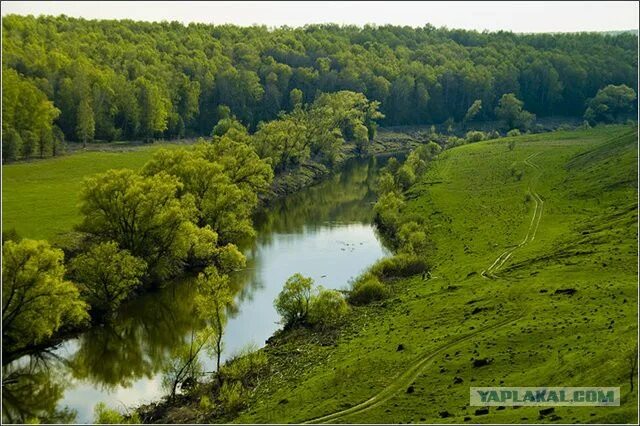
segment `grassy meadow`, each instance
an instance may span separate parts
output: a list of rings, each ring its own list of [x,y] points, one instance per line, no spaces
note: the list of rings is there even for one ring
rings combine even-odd
[[[116,168],[139,169],[157,149],[184,146],[179,144],[165,143],[145,146],[134,149],[78,152],[54,158],[2,165],[2,224],[5,231],[15,229],[20,237],[36,239],[50,239],[63,232],[67,232],[80,221],[78,206],[78,198],[84,177]]]
[[[494,423],[550,422],[554,423],[637,422],[637,382],[632,393],[629,378],[637,327],[637,126],[604,126],[588,130],[550,133],[498,139],[463,146],[443,152],[422,178],[408,191],[406,215],[427,215],[434,247],[428,256],[434,267],[432,279],[424,280],[419,276],[392,282],[394,296],[378,304],[352,309],[347,324],[334,334],[316,335],[303,330],[293,331],[266,348],[274,372],[255,390],[250,407],[231,421],[246,423],[279,423],[294,422],[356,423],[459,422]],[[621,407],[556,407],[550,414],[540,415],[540,407],[490,407],[487,412],[469,406],[469,386],[620,386]],[[182,407],[173,420],[183,419],[189,407]],[[480,274],[494,264],[490,277]]]

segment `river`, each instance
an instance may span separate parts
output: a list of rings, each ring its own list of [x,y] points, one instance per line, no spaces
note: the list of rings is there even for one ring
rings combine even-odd
[[[21,358],[3,367],[3,422],[24,422],[36,417],[42,422],[93,422],[95,404],[101,402],[121,410],[162,398],[168,392],[163,385],[163,367],[171,357],[172,350],[184,343],[192,331],[202,327],[194,314],[193,297],[195,293],[194,277],[184,277],[164,286],[161,290],[149,293],[124,304],[111,324],[93,328],[51,350]],[[316,283],[328,288],[347,289],[349,281],[378,259],[388,254],[372,225],[374,196],[373,185],[381,160],[371,159],[350,160],[343,170],[318,184],[277,201],[256,215],[255,222],[258,237],[244,249],[247,259],[247,268],[234,274],[233,281],[238,289],[235,306],[230,313],[226,329],[223,358],[227,358],[248,345],[263,346],[265,342],[280,326],[272,303],[288,277],[297,272],[313,278]],[[205,372],[214,370],[213,360],[205,356],[203,360]]]

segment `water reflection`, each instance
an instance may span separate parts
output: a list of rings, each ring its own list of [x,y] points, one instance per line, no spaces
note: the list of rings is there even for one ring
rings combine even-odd
[[[191,335],[205,326],[194,312],[195,277],[186,277],[123,305],[116,319],[110,324],[90,330],[47,353],[24,357],[4,367],[3,396],[3,422],[12,423],[38,419],[42,422],[91,422],[95,404],[102,401],[113,407],[131,406],[161,398],[166,392],[162,386],[162,372],[171,362],[171,355],[188,341]],[[330,288],[344,287],[348,280],[386,253],[371,225],[374,181],[379,164],[375,159],[350,162],[344,171],[313,187],[275,202],[266,210],[257,214],[255,220],[258,238],[246,247],[247,268],[232,275],[237,293],[236,308],[229,313],[230,317],[225,333],[225,358],[249,343],[261,345],[278,327],[273,301],[285,280],[297,271],[315,279],[318,283]],[[213,359],[201,359],[204,371],[213,371]]]
[[[2,417],[3,423],[30,423],[36,421],[43,423],[70,423],[76,421],[77,411],[67,407],[59,407],[58,403],[70,383],[66,377],[67,370],[64,361],[50,354],[44,354],[33,356],[19,360],[3,367],[2,394]]]

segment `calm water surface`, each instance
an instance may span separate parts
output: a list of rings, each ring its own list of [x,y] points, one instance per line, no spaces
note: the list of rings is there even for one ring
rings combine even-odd
[[[21,422],[37,416],[44,422],[92,422],[95,404],[102,401],[111,407],[123,409],[159,399],[168,392],[162,385],[163,369],[174,348],[185,342],[193,330],[203,327],[194,314],[193,297],[195,293],[192,276],[167,284],[162,290],[146,294],[124,305],[112,324],[92,329],[52,350],[33,356],[26,356],[4,367],[3,422]],[[351,161],[344,171],[313,187],[280,200],[256,217],[257,239],[244,249],[248,260],[246,269],[238,272],[233,277],[238,293],[225,333],[224,358],[228,357],[250,343],[261,347],[279,326],[273,302],[288,277],[297,272],[313,278],[317,283],[329,288],[346,288],[350,280],[378,259],[388,254],[371,224],[374,198],[373,185],[380,162],[373,159]],[[213,361],[205,356],[203,360],[205,372],[214,370]]]

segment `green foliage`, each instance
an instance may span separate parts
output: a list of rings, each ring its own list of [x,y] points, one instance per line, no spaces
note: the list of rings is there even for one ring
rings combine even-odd
[[[401,253],[394,256],[382,259],[374,264],[370,269],[370,273],[381,279],[397,278],[402,277],[407,277],[420,274],[430,269],[428,262],[421,256],[410,253]]]
[[[92,141],[95,134],[95,125],[94,114],[88,99],[83,99],[78,107],[77,114],[77,120],[76,133],[79,139],[86,145],[86,141]]]
[[[121,248],[142,259],[147,263],[152,278],[161,279],[176,274],[187,255],[189,235],[185,232],[188,224],[195,219],[196,212],[193,197],[189,196],[177,198],[177,192],[184,187],[178,179],[163,172],[149,177],[139,175],[132,171],[124,169],[110,171],[85,180],[84,187],[81,193],[81,211],[84,216],[80,229],[93,234],[107,241],[115,241]]]
[[[274,302],[275,309],[281,317],[285,326],[293,326],[305,322],[308,316],[310,303],[312,295],[313,280],[296,273],[287,279],[282,290]]]
[[[141,420],[136,412],[130,415],[123,415],[118,410],[110,408],[103,402],[99,402],[94,409],[94,423],[99,424],[140,424]]]
[[[162,385],[169,393],[170,399],[174,400],[179,388],[184,391],[189,387],[184,385],[197,382],[202,374],[203,368],[202,363],[199,357],[205,347],[209,346],[211,342],[212,330],[207,327],[196,332],[193,329],[187,341],[172,348],[169,359],[167,359],[162,367]]]
[[[390,172],[384,170],[380,172],[377,181],[377,187],[376,189],[378,193],[384,195],[397,190],[396,185],[394,177]]]
[[[488,139],[487,134],[481,131],[470,131],[466,133],[465,137],[466,141],[470,143],[477,142],[487,139]]]
[[[583,112],[586,99],[593,97],[597,88],[624,84],[637,91],[637,36],[633,34],[518,34],[426,28],[315,25],[298,29],[175,24],[109,20],[90,21],[65,17],[7,15],[3,20],[3,94],[13,86],[11,73],[20,74],[20,80],[39,91],[60,113],[58,123],[68,141],[83,137],[77,130],[89,109],[93,112],[96,140],[136,139],[210,134],[212,124],[232,116],[253,130],[259,122],[273,120],[281,111],[291,111],[316,98],[316,93],[332,93],[346,90],[362,94],[379,104],[385,125],[407,125],[441,123],[448,119],[465,122],[480,117],[492,120],[497,98],[511,92],[524,101],[527,109],[541,116],[559,113],[575,115]],[[9,120],[28,147],[44,140],[30,117],[39,101],[24,90],[14,89],[25,99],[24,120]],[[376,132],[368,117],[364,122],[370,141]],[[3,99],[3,105],[14,104],[9,95]],[[219,111],[219,106],[228,106],[226,116]]]
[[[504,122],[508,129],[514,129],[527,130],[535,119],[535,115],[523,109],[524,103],[520,100],[512,93],[508,93],[501,97],[495,110],[496,117]]]
[[[196,284],[198,291],[194,302],[199,316],[209,324],[210,336],[212,343],[209,348],[216,358],[216,371],[220,372],[220,363],[223,350],[223,340],[224,332],[227,322],[227,310],[233,303],[233,298],[230,281],[228,275],[220,275],[218,271],[215,267],[211,266],[205,269],[202,273],[198,274]],[[220,374],[218,376],[220,380]]]
[[[97,311],[114,311],[132,292],[141,283],[140,279],[146,271],[146,263],[142,260],[135,257],[125,250],[120,250],[116,242],[108,242],[95,245],[87,252],[79,255],[70,262],[69,269],[74,280],[79,286],[82,297]]]
[[[237,412],[246,405],[245,391],[241,383],[237,382],[224,382],[220,388],[218,398],[224,411],[231,414]]]
[[[349,302],[353,305],[365,305],[377,301],[385,299],[390,293],[388,288],[374,275],[370,273],[367,273],[353,282],[348,297]]]
[[[256,151],[260,157],[268,159],[275,171],[283,171],[292,166],[297,165],[309,158],[310,154],[310,147],[306,137],[307,128],[305,123],[299,120],[295,120],[286,116],[282,116],[281,119],[268,122],[269,123],[261,123],[253,139],[253,143]]]
[[[506,135],[507,137],[511,137],[520,136],[521,134],[520,130],[518,129],[512,129],[508,131]]]
[[[342,294],[335,290],[326,289],[319,287],[316,294],[311,298],[308,315],[308,321],[310,325],[322,329],[330,328],[341,322],[348,311],[348,306]]]
[[[258,194],[263,193],[269,188],[273,174],[268,164],[258,158],[257,154],[246,144],[232,140],[228,135],[217,137],[210,143],[201,142],[191,149],[163,150],[157,151],[141,172],[148,177],[166,173],[176,177],[181,184],[179,195],[183,197],[188,195],[193,197],[196,211],[195,222],[202,227],[208,225],[218,236],[221,244],[238,243],[254,235],[250,216],[258,201]]]
[[[392,280],[393,298],[372,308],[354,309],[334,346],[319,346],[315,337],[278,340],[279,351],[268,353],[277,362],[286,362],[286,367],[262,379],[254,394],[259,400],[232,420],[238,423],[299,423],[344,410],[350,415],[323,421],[361,423],[394,423],[419,419],[434,423],[442,421],[441,412],[446,410],[452,423],[464,423],[464,418],[490,423],[519,423],[523,417],[538,419],[540,407],[494,410],[478,416],[468,407],[470,383],[522,383],[541,386],[553,381],[572,384],[606,381],[622,389],[621,405],[596,411],[591,407],[571,407],[569,417],[577,423],[634,423],[638,415],[636,383],[630,392],[637,337],[637,146],[636,126],[600,126],[586,130],[521,136],[514,151],[507,150],[508,140],[469,144],[443,153],[410,190],[401,214],[402,223],[428,217],[430,244],[428,258],[434,266],[427,281],[418,276]],[[545,201],[536,237],[506,260],[496,279],[486,279],[480,274],[506,250],[521,243],[531,224],[535,203],[522,201],[530,188]],[[542,170],[529,167],[521,182],[507,181],[510,165],[537,153],[530,161]],[[447,397],[438,406],[426,407],[420,390],[446,391]],[[494,358],[492,364],[475,369],[473,359]],[[554,293],[569,288],[577,290],[573,295]],[[421,366],[433,374],[412,374]],[[546,40],[557,42],[552,34]]]
[[[63,251],[51,248],[45,241],[25,240],[18,242],[8,241],[4,242],[2,252],[2,314],[3,352],[9,353],[30,345],[39,344],[61,328],[68,326],[72,327],[83,323],[87,319],[86,304],[80,299],[79,292],[74,284],[64,279],[65,269],[63,263]]]
[[[466,123],[474,119],[482,109],[482,102],[479,98],[472,103],[472,104],[467,111],[463,119],[463,122]]]
[[[595,97],[589,100],[587,109],[584,114],[584,118],[590,123],[603,122],[615,122],[620,114],[633,110],[636,93],[633,89],[623,84],[619,85],[608,85],[598,91]]]
[[[249,345],[230,358],[222,367],[222,375],[225,380],[240,382],[246,388],[253,386],[257,383],[258,378],[266,372],[269,368],[269,363],[267,355],[261,351],[254,345]]]
[[[75,152],[71,155],[62,156],[53,161],[27,162],[3,165],[3,225],[4,229],[15,228],[22,237],[53,240],[59,234],[71,231],[82,219],[78,203],[78,196],[82,189],[84,178],[116,168],[140,169],[158,149],[176,149],[179,145],[158,143],[129,149]]]
[[[399,186],[402,190],[406,190],[415,182],[416,178],[414,171],[407,163],[398,169],[396,176],[397,182]]]
[[[243,135],[248,137],[248,131],[246,127],[239,121],[234,117],[227,117],[220,119],[214,127],[211,132],[211,137],[221,137],[227,135],[228,133],[232,136],[238,137]]]
[[[395,229],[399,227],[400,221],[399,213],[404,204],[403,196],[394,192],[388,193],[380,196],[374,207],[374,211],[376,214],[376,220],[378,224],[387,229]]]
[[[3,68],[2,73],[2,139],[3,161],[14,160],[18,158],[29,158],[38,153],[42,158],[50,152],[53,139],[54,120],[60,115],[60,111],[41,89],[31,80],[18,73],[13,68]]]
[[[400,245],[400,251],[416,255],[425,253],[428,245],[428,241],[426,227],[413,221],[410,221],[403,223],[399,229],[397,237]]]
[[[511,139],[508,144],[508,149],[511,151],[513,151],[516,145],[516,141],[513,139]],[[507,136],[518,136],[512,134]]]

